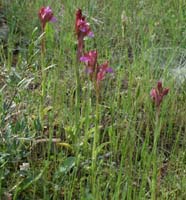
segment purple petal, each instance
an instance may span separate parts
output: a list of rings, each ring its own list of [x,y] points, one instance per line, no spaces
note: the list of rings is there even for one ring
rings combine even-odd
[[[50,6],[46,6],[48,7],[45,7],[45,12],[48,13],[52,12],[52,8],[51,10]]]
[[[57,22],[57,18],[53,16],[50,21],[54,23]]]
[[[114,72],[112,68],[110,67],[109,66],[106,70],[106,72],[111,73],[113,73]]]
[[[79,28],[81,32],[86,32],[87,31],[87,27],[85,26],[83,26]]]
[[[80,61],[83,62],[89,62],[90,60],[90,58],[86,56],[82,56],[81,58],[80,56]]]
[[[91,30],[88,34],[88,37],[92,37],[90,38],[94,37],[94,34]]]

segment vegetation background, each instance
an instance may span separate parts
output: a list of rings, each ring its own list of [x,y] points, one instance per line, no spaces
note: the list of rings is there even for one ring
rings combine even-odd
[[[105,199],[186,199],[186,94],[186,84],[185,80],[186,68],[186,0],[171,0],[167,1],[159,0],[109,0],[69,1],[35,0],[0,0],[0,151],[0,193],[1,199],[67,199],[84,199],[88,200]],[[102,81],[100,99],[96,101],[95,92],[90,81],[84,71],[84,64],[76,62],[76,56],[75,15],[77,8],[81,8],[86,16],[95,35],[94,39],[87,39],[85,43],[86,50],[97,49],[100,63],[108,60],[115,73],[108,76]],[[46,36],[46,53],[43,59],[40,50],[40,44],[42,39],[40,22],[38,18],[38,12],[41,6],[51,6],[58,23],[47,25]],[[164,86],[170,88],[169,94],[165,97],[159,115],[150,97],[150,91],[156,84],[158,80],[162,80]],[[81,90],[77,97],[77,68],[79,69]]]

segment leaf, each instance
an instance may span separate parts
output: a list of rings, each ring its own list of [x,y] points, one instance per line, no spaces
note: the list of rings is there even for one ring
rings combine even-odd
[[[43,111],[44,115],[47,115],[49,111],[52,111],[53,107],[52,106],[48,106],[46,107],[45,107]]]
[[[43,70],[44,71],[46,71],[53,68],[57,66],[56,64],[51,64],[53,65],[50,65]]]
[[[30,78],[28,79],[24,78],[18,83],[18,87],[20,87],[26,89],[27,89],[30,84],[34,79],[35,78]]]
[[[54,35],[54,30],[51,24],[49,23],[48,22],[45,28],[46,38],[47,46],[52,47],[55,40]]]
[[[59,169],[60,172],[63,173],[68,173],[75,165],[75,157],[68,157],[68,158],[64,160],[63,164]]]
[[[110,144],[110,142],[107,142],[103,143],[97,147],[96,152],[97,150],[97,154],[99,154],[104,147]]]
[[[72,146],[68,143],[63,142],[59,142],[58,144],[57,142],[57,146],[61,146],[67,148],[69,150],[73,150]]]
[[[44,170],[42,170],[41,173],[39,173],[36,177],[30,176],[24,179],[23,179],[19,182],[12,188],[11,189],[10,191],[14,191],[15,190],[14,194],[14,198],[12,199],[17,199],[17,197],[20,193],[28,188],[33,184],[34,184],[40,179],[43,174]]]

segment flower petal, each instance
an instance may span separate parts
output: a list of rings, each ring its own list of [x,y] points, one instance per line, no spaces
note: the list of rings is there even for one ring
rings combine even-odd
[[[80,61],[83,62],[89,62],[91,60],[90,57],[86,56],[82,56],[81,58],[80,56]]]
[[[50,21],[54,23],[57,22],[57,18],[53,16]]]
[[[162,81],[158,81],[157,84],[157,88],[160,94],[161,93],[162,93],[163,88],[162,83]]]
[[[150,93],[151,98],[154,100],[157,98],[157,92],[155,88],[153,88]]]
[[[164,88],[162,93],[163,95],[164,96],[168,94],[169,90],[169,88]]]
[[[114,72],[112,68],[111,67],[107,67],[106,72],[109,73],[113,73]]]
[[[91,38],[94,37],[94,33],[91,31],[90,31],[87,36]]]

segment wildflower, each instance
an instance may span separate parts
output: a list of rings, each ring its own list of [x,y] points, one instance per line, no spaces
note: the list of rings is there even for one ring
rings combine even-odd
[[[97,84],[99,84],[99,82],[105,78],[105,74],[108,73],[113,73],[113,69],[112,68],[108,66],[108,61],[106,61],[106,62],[99,66],[98,65],[98,70],[96,78]]]
[[[80,56],[80,61],[85,63],[86,67],[86,73],[91,74],[95,72],[97,63],[97,51],[95,50],[91,50],[93,51],[88,51],[90,52],[86,53],[81,57]]]
[[[76,19],[75,28],[78,39],[79,37],[83,37],[84,38],[86,36],[93,37],[94,35],[90,28],[89,23],[86,21],[85,16],[82,15],[82,13],[81,9],[78,9],[76,13]]]
[[[76,13],[75,29],[78,41],[78,46],[77,57],[78,61],[79,59],[82,55],[83,53],[84,43],[84,39],[86,36],[91,37],[95,36],[94,35],[90,28],[90,26],[88,22],[86,21],[85,16],[82,15],[82,13],[81,9],[78,9]]]
[[[163,82],[159,81],[158,80],[157,87],[152,89],[150,93],[150,95],[156,106],[159,107],[162,101],[163,101],[163,97],[167,95],[169,91],[169,88],[163,88],[162,83]]]
[[[41,9],[39,11],[38,15],[42,25],[42,29],[44,32],[45,27],[47,22],[56,22],[57,20],[53,15],[53,13],[50,7],[48,6],[46,7],[41,7]]]
[[[90,77],[91,81],[95,81],[98,87],[101,80],[102,81],[105,77],[106,73],[112,73],[113,71],[113,69],[112,68],[108,66],[108,61],[107,61],[101,65],[98,65],[97,60],[97,51],[95,50],[85,53],[81,58],[80,56],[80,61],[85,63],[86,67],[86,73],[90,75]]]

